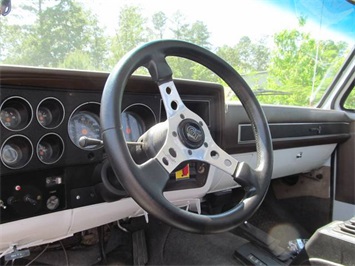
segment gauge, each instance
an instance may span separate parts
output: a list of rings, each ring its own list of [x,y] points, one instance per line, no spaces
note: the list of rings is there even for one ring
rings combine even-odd
[[[97,139],[101,139],[101,131],[99,123],[99,117],[95,114],[91,112],[87,111],[80,111],[71,116],[68,127],[68,131],[70,138],[75,145],[82,148],[79,143],[80,137],[85,136],[89,138]],[[85,149],[96,149],[102,146],[94,145],[90,145],[85,147]]]
[[[40,102],[37,108],[36,114],[39,124],[45,128],[49,129],[53,129],[59,126],[62,122],[64,120],[65,112],[63,104],[57,99],[52,97],[47,97],[49,98],[46,98]]]
[[[54,195],[53,195],[49,197],[46,203],[47,208],[50,210],[54,210],[58,208],[60,202],[58,197]]]
[[[44,162],[46,162],[50,160],[53,155],[53,149],[51,145],[47,142],[42,142],[38,144],[37,149],[37,154],[40,160]]]
[[[2,109],[0,114],[1,118],[1,121],[5,127],[12,129],[14,129],[18,127],[18,126],[21,122],[21,116],[18,110],[12,107],[7,107],[3,109]]]
[[[139,104],[134,104],[129,106],[122,112],[121,117],[122,125],[124,133],[125,140],[131,142],[136,142],[143,133],[151,127],[156,124],[156,118],[154,113],[151,108],[146,105],[138,103]]]
[[[140,136],[144,133],[145,129],[145,127],[143,121],[139,116],[134,113],[128,111],[124,111],[121,116],[123,129],[126,142],[127,141],[132,142],[136,142]]]
[[[13,144],[5,144],[1,152],[1,156],[4,163],[5,164],[9,166],[13,166],[17,165],[20,160],[21,160],[22,154],[21,150],[17,145]]]
[[[3,144],[1,148],[0,157],[1,160],[5,166],[11,169],[18,169],[24,167],[29,162],[32,157],[33,153],[33,148],[32,144],[28,138],[24,136],[20,135],[14,135],[7,139]]]
[[[41,138],[38,143],[36,152],[38,157],[40,161],[46,164],[52,164],[56,162],[62,157],[64,150],[64,145],[63,141],[59,135],[53,133],[49,133]]]
[[[44,127],[46,127],[51,124],[53,120],[53,116],[51,111],[46,107],[42,106],[38,108],[37,114],[37,118],[40,124]]]
[[[33,113],[32,108],[28,101],[20,97],[15,96],[7,99],[1,104],[0,109],[0,120],[2,125],[9,130],[14,131],[19,131],[25,129],[30,123],[32,119]]]

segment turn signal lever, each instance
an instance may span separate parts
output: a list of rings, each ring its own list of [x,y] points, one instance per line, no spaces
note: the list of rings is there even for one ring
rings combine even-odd
[[[84,136],[83,136],[79,138],[79,145],[84,148],[88,146],[96,146],[103,145],[103,140],[91,138]],[[127,142],[125,143],[129,146],[132,146],[143,145],[143,143],[139,142]]]
[[[87,136],[83,136],[79,138],[79,145],[83,148],[84,148],[88,146],[96,146],[103,145],[103,141],[98,139],[91,138],[85,137]]]

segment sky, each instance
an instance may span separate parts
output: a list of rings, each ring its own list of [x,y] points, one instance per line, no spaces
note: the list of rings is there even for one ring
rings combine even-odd
[[[106,28],[108,32],[113,33],[118,24],[118,16],[121,8],[126,5],[135,5],[141,8],[144,16],[149,17],[159,11],[163,11],[170,19],[178,9],[186,18],[186,22],[191,23],[200,20],[206,24],[210,33],[210,41],[215,48],[224,44],[232,45],[237,43],[242,36],[248,36],[254,40],[258,40],[266,36],[271,36],[275,33],[287,28],[298,28],[298,17],[302,16],[307,18],[307,22],[303,29],[308,32],[311,32],[315,38],[324,39],[333,39],[337,41],[347,41],[352,47],[355,43],[355,5],[352,5],[345,0],[219,0],[215,1],[209,0],[181,0],[177,1],[161,0],[79,0],[96,14]],[[16,13],[16,6],[29,0],[12,0],[13,8],[12,12]]]
[[[96,10],[97,15],[102,18],[106,26],[112,26],[113,22],[118,23],[118,14],[120,9],[125,5],[136,5],[142,8],[146,16],[150,16],[157,11],[162,11],[170,17],[178,10],[185,15],[188,22],[192,22],[200,20],[206,23],[211,34],[211,39],[214,46],[218,46],[228,43],[237,43],[240,37],[247,35],[255,39],[259,39],[263,36],[270,36],[279,31],[286,28],[298,28],[298,17],[303,16],[307,18],[305,30],[313,33],[317,38],[326,39],[330,37],[336,40],[343,40],[354,45],[355,35],[355,6],[350,4],[345,0],[233,0],[233,4],[231,9],[231,0],[206,1],[198,0],[161,1],[155,0],[83,0],[86,4],[91,6],[93,10]],[[228,33],[219,29],[227,26],[229,29]]]
[[[344,0],[300,0],[296,1],[292,0],[274,0],[274,5],[278,5],[278,6],[287,10],[295,10],[299,14],[305,15],[307,17],[312,18],[317,22],[322,21],[323,25],[335,31],[339,31],[346,34],[350,34],[355,38],[355,5],[351,5],[348,1]]]

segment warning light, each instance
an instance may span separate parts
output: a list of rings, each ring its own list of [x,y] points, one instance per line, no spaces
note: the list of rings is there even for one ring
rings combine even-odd
[[[20,191],[22,189],[20,185],[16,185],[15,188],[16,191]]]
[[[189,164],[187,164],[184,168],[176,172],[175,175],[176,180],[182,179],[186,179],[190,178],[190,171]]]

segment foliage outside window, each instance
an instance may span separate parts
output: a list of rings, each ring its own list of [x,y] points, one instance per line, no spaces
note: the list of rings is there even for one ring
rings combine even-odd
[[[347,97],[343,105],[343,108],[347,110],[350,110],[355,111],[355,88],[354,86],[350,93]]]
[[[0,63],[58,68],[110,71],[124,54],[138,45],[151,40],[169,38],[190,41],[214,52],[232,65],[249,84],[261,103],[286,105],[315,106],[339,69],[350,47],[345,42],[330,40],[319,40],[304,30],[304,25],[308,23],[306,18],[299,17],[299,28],[285,29],[277,32],[272,36],[262,36],[258,39],[247,36],[242,36],[236,44],[230,43],[216,46],[211,43],[210,31],[206,23],[200,20],[190,21],[178,10],[170,17],[160,10],[148,17],[140,7],[135,5],[124,5],[117,13],[119,23],[111,31],[107,31],[90,8],[86,8],[85,1],[71,0],[50,1],[46,0],[32,0],[22,1],[18,0],[17,13],[21,16],[11,20],[11,16],[1,18],[0,23],[1,30],[0,41]],[[169,58],[168,61],[172,68],[175,78],[197,79],[214,82],[221,82],[218,77],[203,67],[183,59]],[[234,95],[226,88],[226,100],[237,100]],[[137,73],[147,73],[141,69]]]

